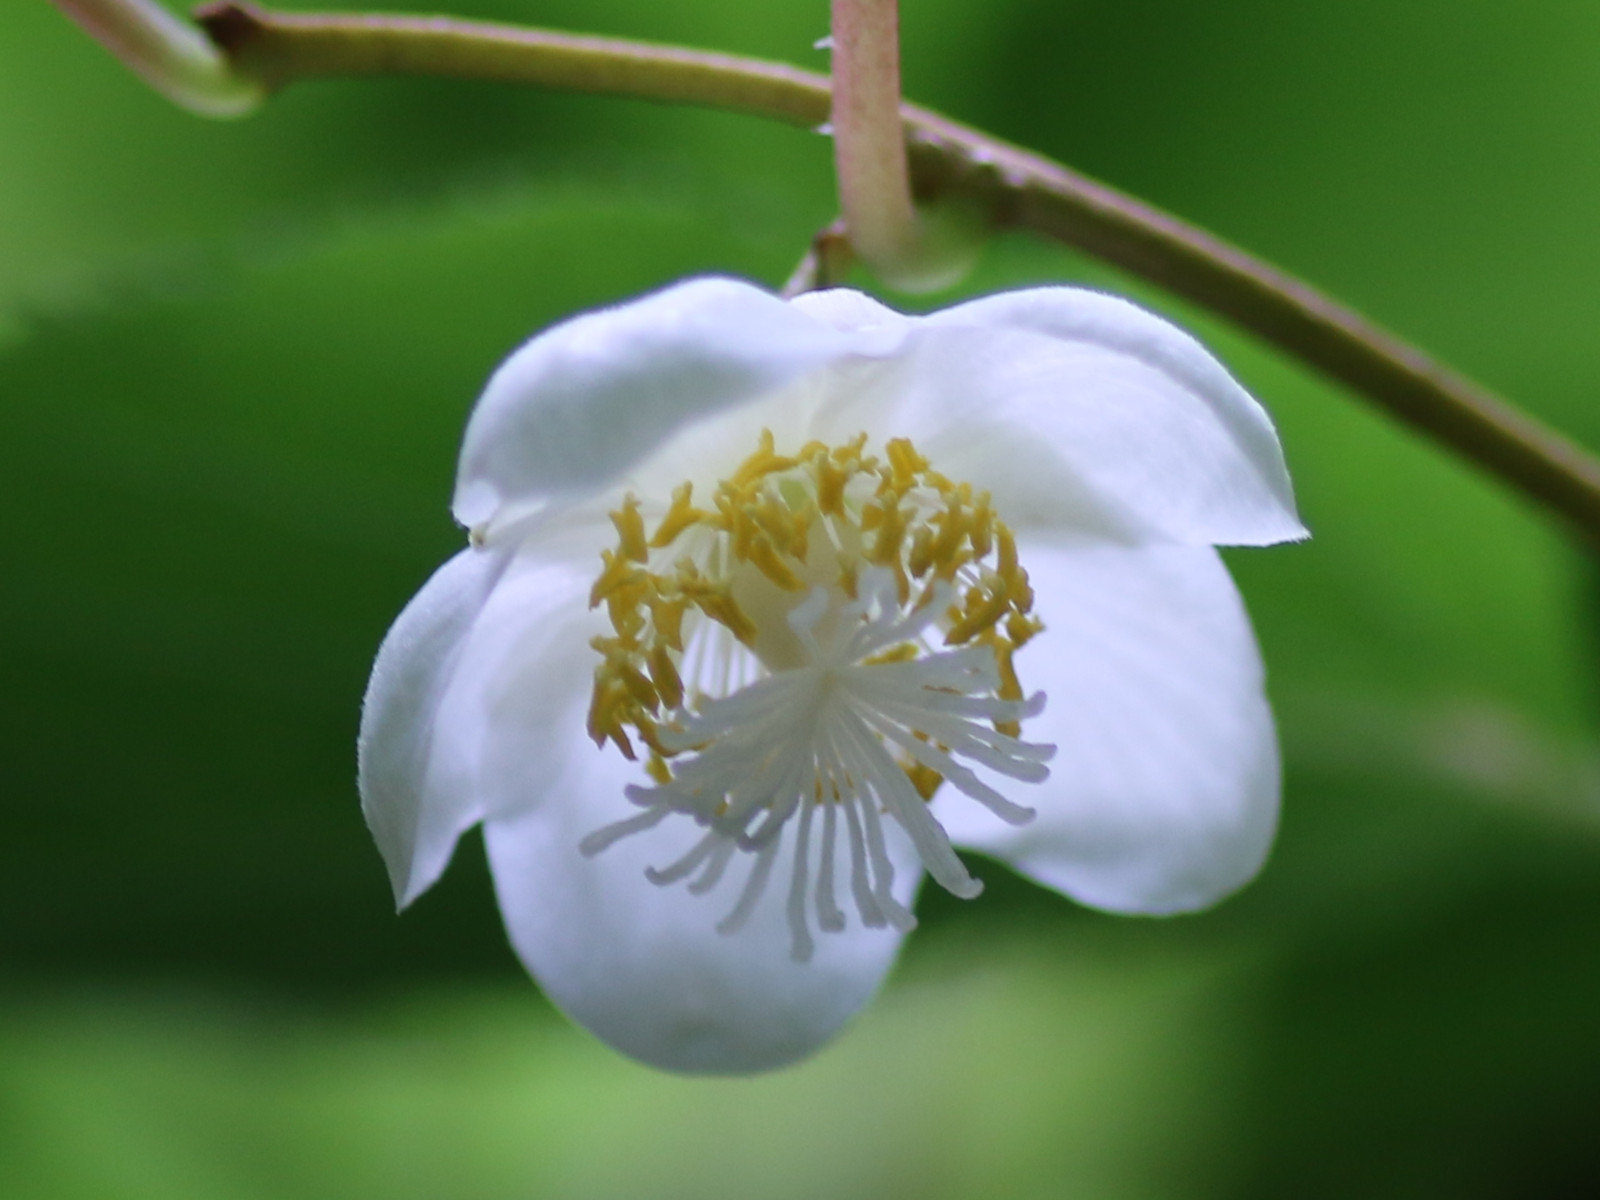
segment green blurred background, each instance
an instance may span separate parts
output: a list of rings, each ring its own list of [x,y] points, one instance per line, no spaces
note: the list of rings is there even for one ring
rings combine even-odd
[[[352,743],[369,658],[392,616],[460,538],[445,509],[461,422],[485,375],[517,340],[570,312],[711,269],[778,283],[831,210],[829,149],[822,137],[728,116],[466,83],[399,81],[302,85],[239,124],[204,123],[147,92],[44,2],[10,5],[0,42],[0,1196],[26,1198],[952,1197],[1582,1197],[1600,1194],[1600,725],[1596,723],[1597,571],[1548,521],[1330,386],[1194,310],[1075,256],[1017,237],[996,242],[966,291],[1073,279],[1127,291],[1200,330],[1278,417],[1313,542],[1231,556],[1267,654],[1288,765],[1282,837],[1262,879],[1213,913],[1170,921],[1119,920],[1084,911],[982,864],[990,892],[970,905],[926,894],[919,931],[880,1004],[811,1064],[753,1082],[686,1081],[637,1068],[563,1023],[536,995],[504,944],[475,835],[436,889],[399,920],[356,809]],[[1305,276],[1586,441],[1600,446],[1600,8],[1589,1],[905,0],[907,94],[1167,206]],[[474,0],[468,14],[698,44],[822,66],[825,0]]]

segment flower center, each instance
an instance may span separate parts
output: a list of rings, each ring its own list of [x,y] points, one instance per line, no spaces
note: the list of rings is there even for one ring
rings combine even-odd
[[[687,880],[691,893],[717,886],[737,853],[753,858],[740,898],[718,929],[730,933],[742,926],[767,886],[786,826],[796,824],[788,905],[793,957],[802,962],[812,954],[811,911],[824,932],[845,928],[834,887],[839,829],[844,826],[853,903],[865,926],[910,928],[915,920],[892,894],[894,871],[884,842],[883,815],[902,825],[930,875],[957,896],[975,897],[982,885],[968,874],[926,803],[945,782],[1015,825],[1034,815],[982,782],[967,761],[1021,782],[1041,782],[1054,747],[1020,741],[1020,722],[1043,709],[1043,693],[1025,699],[1014,666],[1015,651],[1041,630],[1012,533],[991,509],[989,496],[941,476],[906,439],[890,440],[881,457],[865,454],[866,434],[836,447],[812,442],[791,456],[777,454],[769,430],[756,448],[700,509],[687,482],[653,513],[631,494],[611,516],[619,537],[591,591],[591,607],[605,604],[614,633],[592,641],[600,655],[587,726],[591,737],[636,760],[635,737],[646,747],[649,783],[626,789],[639,814],[591,833],[580,846],[590,856],[677,813],[687,815],[708,831],[684,857],[647,875],[661,885]]]

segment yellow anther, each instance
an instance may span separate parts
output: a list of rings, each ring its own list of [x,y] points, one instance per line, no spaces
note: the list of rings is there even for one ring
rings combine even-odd
[[[858,563],[853,559],[841,560],[838,582],[840,587],[848,597],[853,600],[858,598]]]
[[[605,600],[609,619],[617,632],[627,638],[636,639],[644,630],[646,623],[645,615],[640,609],[640,602],[645,599],[647,591],[646,587],[629,584],[612,592]]]
[[[793,522],[794,530],[788,551],[791,557],[803,563],[807,560],[809,549],[811,528],[818,514],[807,496],[793,513]]]
[[[625,638],[595,636],[590,639],[589,643],[591,647],[602,655],[608,662],[614,657],[623,656],[630,652],[631,643]]]
[[[732,497],[719,497],[719,509],[725,520],[726,531],[732,535],[732,550],[736,558],[746,557],[758,530],[745,505],[736,505]]]
[[[603,746],[606,740],[612,740],[629,760],[636,759],[633,747],[623,727],[624,723],[632,719],[630,698],[627,690],[617,680],[603,677],[602,672],[597,670],[596,688],[592,698],[587,724],[587,731],[597,746]]]
[[[919,525],[914,531],[911,546],[907,556],[907,568],[912,576],[919,579],[926,575],[934,560],[933,548],[935,539],[932,529],[927,525]]]
[[[895,574],[899,604],[905,605],[910,595],[910,577],[905,566],[902,551],[912,510],[901,510],[891,498],[875,498],[863,513],[863,529],[868,528],[866,518],[869,512],[877,515],[871,526],[877,531],[871,547],[864,555],[868,563],[889,568]]]
[[[1009,528],[1000,522],[995,522],[995,531],[998,547],[997,554],[996,573],[1003,579],[1009,581],[1017,573],[1019,565],[1017,550],[1014,537]]]
[[[774,452],[774,439],[770,430],[764,429],[761,434],[757,452],[745,460],[736,471],[729,483],[736,488],[740,488],[768,475],[793,468],[798,464],[796,459],[778,455]]]
[[[975,587],[966,592],[965,608],[946,635],[945,641],[946,645],[960,645],[989,630],[1008,612],[1009,604],[1004,592]]]
[[[1042,624],[1037,618],[1026,616],[1025,612],[1015,612],[1007,618],[1005,632],[1013,645],[1020,648],[1044,628]]]
[[[778,554],[769,540],[759,537],[748,548],[745,557],[778,587],[787,591],[798,591],[806,589],[804,583]]]
[[[727,628],[740,642],[748,646],[753,643],[758,632],[754,624],[734,600],[724,584],[723,586],[697,581],[685,589],[685,596],[708,617]]]
[[[649,716],[641,712],[636,714],[631,718],[642,740],[651,751],[654,757],[669,758],[673,752],[664,747],[659,738],[659,727]]]
[[[944,781],[943,776],[933,769],[919,762],[905,763],[902,768],[920,797],[925,802],[931,801],[937,790]]]
[[[623,558],[642,564],[648,560],[648,547],[643,519],[640,514],[638,500],[630,493],[625,498],[621,508],[610,513],[610,518],[618,533],[619,539],[619,550]]]
[[[774,548],[785,554],[793,554],[793,547],[797,534],[795,517],[789,506],[776,497],[763,496],[758,502],[747,507],[745,513],[769,538]]]
[[[1034,595],[1027,572],[1019,567],[1009,584],[1010,591],[1013,604],[1019,612],[1026,614],[1030,612],[1033,605]]]
[[[657,594],[649,596],[649,606],[656,635],[660,641],[668,647],[681,653],[684,648],[682,637],[682,624],[687,605],[684,601],[668,599]]]
[[[601,681],[597,678],[596,687],[591,697],[591,702],[586,724],[586,729],[591,739],[598,745],[603,745],[608,735],[608,731],[612,723],[610,719],[607,698],[608,694]]]
[[[886,464],[877,469],[878,481],[874,494],[879,499],[887,506],[897,505],[903,497],[902,489],[898,488],[896,484],[894,470]]]
[[[978,558],[985,557],[991,552],[994,522],[989,492],[981,492],[977,497],[972,509],[968,533],[973,553]]]
[[[603,570],[591,589],[589,607],[594,608],[614,592],[631,584],[639,584],[646,574],[635,564],[613,551],[603,549],[602,554]]]
[[[868,561],[876,565],[890,566],[898,564],[901,556],[901,550],[907,529],[907,519],[910,514],[893,503],[881,506],[874,504],[873,510],[881,515],[874,524],[878,532],[871,549],[867,554]]]
[[[660,754],[652,752],[647,761],[645,769],[650,778],[659,785],[665,785],[673,781],[670,768],[664,759]]]
[[[1025,697],[1014,665],[1015,646],[1001,638],[995,637],[988,640],[995,653],[997,672],[1001,683],[995,693],[1001,700],[1020,701]],[[1016,738],[1020,733],[1020,723],[1016,721],[996,721],[995,725],[996,731]]]
[[[673,490],[669,509],[658,525],[648,544],[653,548],[663,548],[671,544],[682,532],[705,519],[707,514],[691,506],[692,483],[685,482]]]
[[[921,650],[914,642],[903,642],[862,660],[863,664],[869,665],[907,662],[915,659]]]
[[[650,676],[663,704],[669,709],[676,709],[682,705],[684,692],[681,678],[671,658],[668,646],[658,642],[649,653]]]
[[[884,447],[892,473],[895,487],[903,493],[915,485],[919,477],[928,470],[928,461],[916,451],[909,439],[897,438],[888,441]]]
[[[1033,594],[1026,572],[1019,564],[1014,536],[1009,528],[1001,522],[994,521],[998,551],[995,573],[1003,580],[1006,592],[1019,612],[1026,613],[1032,609]]]
[[[623,660],[611,664],[612,669],[623,684],[629,694],[643,708],[653,710],[657,708],[660,702],[659,694],[647,675],[627,661]]]
[[[841,464],[858,464],[863,471],[870,471],[876,467],[876,459],[861,457],[868,435],[862,432],[849,441],[834,448],[831,453],[835,461]]]
[[[941,568],[941,574],[948,578],[971,558],[961,555],[962,544],[967,538],[970,528],[970,516],[961,508],[959,498],[951,498],[949,507],[942,512],[935,514],[932,520],[939,528],[931,550],[931,560]]]
[[[815,480],[817,509],[824,514],[842,518],[845,514],[844,500],[845,486],[851,477],[850,473],[840,467],[825,456],[819,455],[808,461],[808,465]]]
[[[1014,665],[1015,647],[1001,639],[995,638],[991,642],[996,651],[997,669],[1001,682],[996,694],[1002,699],[1020,701],[1024,696]]]

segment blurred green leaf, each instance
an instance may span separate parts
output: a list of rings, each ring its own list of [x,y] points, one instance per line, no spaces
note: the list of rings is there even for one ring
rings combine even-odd
[[[1092,915],[982,863],[989,891],[972,905],[929,891],[900,981],[839,1047],[800,1071],[753,1083],[684,1082],[643,1073],[548,1017],[504,948],[478,846],[469,840],[441,886],[398,921],[355,806],[351,742],[369,658],[391,616],[459,539],[445,509],[461,422],[483,378],[512,345],[565,314],[710,269],[779,281],[832,209],[825,140],[728,116],[440,81],[330,83],[291,89],[252,122],[213,126],[170,110],[44,4],[13,13],[0,44],[0,662],[8,696],[0,729],[0,1178],[21,1196],[659,1195],[1583,1196],[1600,1186],[1587,1116],[1600,1104],[1594,942],[1600,923],[1600,743],[1595,736],[1595,571],[1544,518],[1326,384],[1157,291],[1035,242],[1000,238],[967,291],[1072,279],[1129,293],[1196,329],[1276,414],[1313,541],[1229,556],[1264,643],[1287,760],[1283,835],[1263,879],[1213,913],[1164,923]],[[1594,138],[1600,17],[1580,1],[1311,5],[1111,0],[904,5],[907,92],[1150,197],[1303,274],[1582,438],[1600,443]],[[711,45],[819,66],[824,5],[483,0],[471,14]]]

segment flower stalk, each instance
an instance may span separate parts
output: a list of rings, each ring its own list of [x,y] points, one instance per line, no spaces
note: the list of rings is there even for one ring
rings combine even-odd
[[[1589,540],[1600,542],[1600,460],[1500,398],[1299,281],[1193,226],[1042,157],[914,105],[901,104],[912,184],[919,198],[958,197],[976,206],[994,226],[1022,229],[1068,244],[1211,310],[1358,393],[1394,417],[1567,519]],[[722,108],[813,129],[830,118],[833,98],[830,78],[784,64],[619,39],[578,36],[460,19],[333,14],[282,14],[234,2],[202,8],[196,17],[238,77],[269,91],[303,79],[398,74],[475,78]],[[152,7],[144,0],[55,0],[105,41],[109,35],[82,14],[127,14]],[[132,55],[123,58],[146,74]]]
[[[921,242],[911,189],[904,127],[901,116],[898,0],[833,0],[831,7],[832,80],[831,129],[841,210],[852,249],[867,266],[893,285],[918,276]]]

